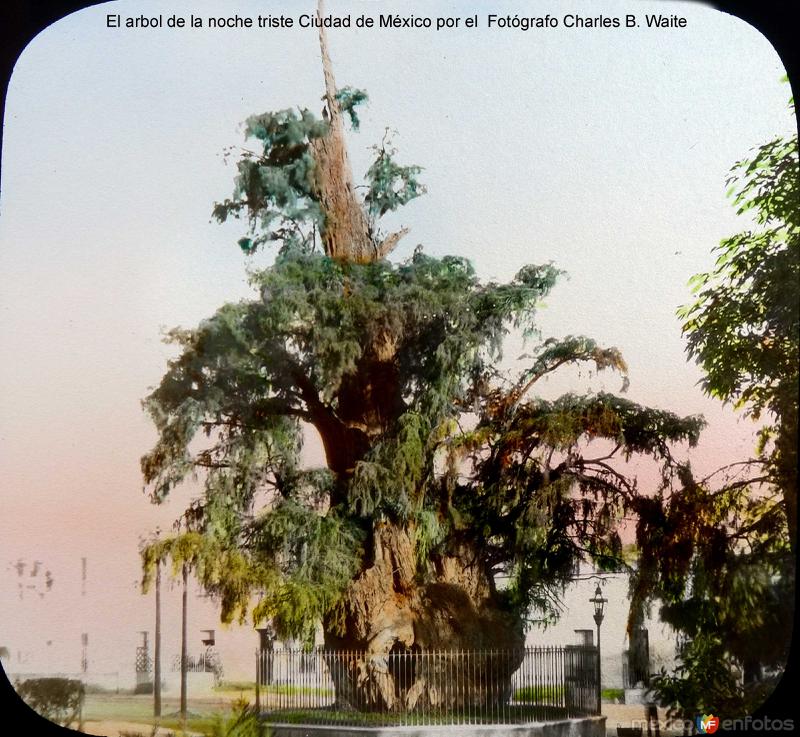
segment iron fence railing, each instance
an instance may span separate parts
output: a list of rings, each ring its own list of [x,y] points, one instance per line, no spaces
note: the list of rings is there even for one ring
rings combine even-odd
[[[379,655],[356,651],[311,650],[262,650],[257,653],[256,703],[265,721],[273,723],[333,724],[355,726],[430,725],[441,724],[517,724],[593,715],[599,712],[597,681],[597,649],[591,645],[495,650],[405,651]]]
[[[192,673],[213,672],[219,667],[220,659],[216,653],[208,654],[204,652],[196,656],[192,655],[186,655],[186,671]],[[171,663],[171,671],[176,672],[181,671],[181,656],[177,654],[173,656]]]
[[[641,686],[648,687],[651,676],[651,671],[649,664],[645,665],[637,664],[632,665],[624,659],[622,663],[623,683],[624,689],[633,689]]]
[[[222,683],[224,672],[221,659],[218,652],[212,647],[208,647],[205,652],[196,656],[190,655],[186,655],[185,666],[186,673],[212,673],[214,678],[214,685],[218,686]],[[181,672],[181,656],[177,654],[172,657],[171,666],[172,672]]]

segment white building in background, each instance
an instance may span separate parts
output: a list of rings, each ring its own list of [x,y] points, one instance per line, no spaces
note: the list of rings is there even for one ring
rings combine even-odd
[[[589,565],[583,563],[576,571],[575,579],[566,589],[561,604],[563,612],[556,623],[533,625],[526,634],[527,646],[552,646],[570,644],[597,644],[597,629],[594,619],[594,607],[591,601],[599,584],[605,602],[600,634],[602,687],[606,689],[631,689],[646,675],[657,673],[664,667],[668,671],[675,666],[677,634],[671,627],[652,615],[645,618],[641,631],[634,635],[633,654],[627,629],[630,602],[628,590],[628,577],[624,574],[598,572]]]

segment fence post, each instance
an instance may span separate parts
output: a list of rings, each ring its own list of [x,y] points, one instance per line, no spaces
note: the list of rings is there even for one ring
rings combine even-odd
[[[255,696],[255,705],[256,711],[259,716],[261,711],[260,706],[260,691],[261,669],[261,655],[260,650],[256,650],[256,673]]]
[[[309,723],[367,726],[462,724],[505,724],[579,717],[596,713],[597,648],[581,646],[540,646],[518,650],[489,648],[481,650],[427,650],[390,653],[386,656],[351,650],[316,650],[309,654],[290,649],[273,652],[259,648],[256,653],[255,709],[260,718],[264,707],[264,724],[281,719],[284,710],[300,710]],[[373,693],[360,688],[358,665],[374,678],[393,678],[397,703],[377,702]],[[427,687],[438,691],[420,695],[412,708],[408,690],[421,677],[428,677]],[[266,708],[261,703],[261,686],[270,680],[266,670],[274,665],[277,672],[276,688],[266,690],[269,696]],[[325,675],[325,663],[330,674],[331,695]]]

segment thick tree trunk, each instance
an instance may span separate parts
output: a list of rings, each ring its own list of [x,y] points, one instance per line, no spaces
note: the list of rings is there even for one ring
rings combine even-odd
[[[419,577],[412,530],[384,522],[372,531],[370,558],[362,572],[350,583],[342,604],[342,617],[325,623],[325,643],[328,649],[364,653],[329,663],[340,705],[369,710],[411,710],[417,708],[456,708],[482,703],[509,690],[511,675],[519,664],[524,639],[520,622],[501,609],[492,580],[474,547],[466,542],[447,556],[427,561],[428,570]],[[396,344],[388,334],[366,346],[358,368],[338,386],[335,413],[309,392],[312,421],[321,435],[329,467],[340,480],[347,479],[375,440],[390,430],[405,408],[397,375]],[[318,200],[326,217],[321,235],[326,255],[339,260],[363,264],[386,257],[406,231],[402,230],[378,241],[364,208],[356,195],[344,135],[344,126],[324,28],[320,27],[319,36],[325,83],[325,117],[329,124],[328,134],[311,142],[316,163],[315,178]],[[518,654],[492,663],[462,662],[432,657],[414,661],[415,668],[396,669],[398,653],[480,650],[514,650]],[[454,668],[463,671],[458,690],[450,688]],[[490,690],[481,681],[485,672],[494,674]],[[323,16],[321,0],[317,13]],[[333,496],[332,504],[343,501]]]
[[[798,467],[798,409],[795,395],[790,391],[788,395],[788,400],[779,405],[779,428],[776,440],[776,454],[777,460],[776,469],[777,483],[782,492],[784,509],[787,519],[789,538],[792,554],[792,560],[796,559],[797,549],[797,527]]]
[[[419,709],[458,709],[490,703],[509,696],[511,677],[521,661],[524,637],[520,621],[500,608],[494,586],[473,546],[463,543],[455,553],[429,561],[428,582],[420,584],[411,533],[393,524],[382,524],[373,535],[372,563],[351,584],[344,598],[343,621],[326,621],[325,648],[359,652],[331,670],[340,704],[363,710],[400,711]],[[430,653],[427,657],[404,660],[396,656],[406,653]],[[496,652],[470,656],[455,654],[463,650]],[[458,689],[452,686],[458,672]],[[491,683],[487,683],[486,674],[491,674]]]

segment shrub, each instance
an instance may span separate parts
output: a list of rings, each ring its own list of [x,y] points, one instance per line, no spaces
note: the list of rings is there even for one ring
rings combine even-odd
[[[82,723],[82,710],[85,692],[82,681],[70,679],[53,677],[30,679],[16,683],[16,689],[20,697],[33,709],[39,714],[49,720],[66,727],[75,722],[80,730]]]
[[[212,729],[211,737],[262,737],[259,715],[256,709],[243,699],[238,699],[234,704],[231,716],[224,720],[218,715]]]

